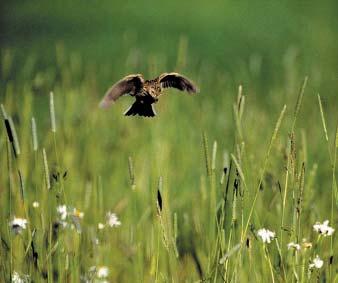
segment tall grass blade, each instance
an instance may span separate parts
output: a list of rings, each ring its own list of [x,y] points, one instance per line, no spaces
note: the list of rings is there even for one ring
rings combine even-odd
[[[132,189],[135,190],[135,174],[134,169],[133,160],[131,156],[129,156],[128,159],[128,167],[130,180]]]
[[[241,244],[239,243],[237,244],[230,249],[229,252],[225,253],[221,259],[219,260],[219,264],[223,265],[226,261],[227,260],[240,249]]]
[[[212,163],[211,168],[212,172],[214,172],[216,168],[216,162],[217,146],[217,141],[214,141],[212,155]]]
[[[308,79],[308,77],[306,76],[303,81],[302,85],[297,98],[296,106],[294,112],[294,116],[293,123],[291,128],[291,132],[293,132],[299,112],[302,102],[303,97],[307,83]]]
[[[36,152],[38,150],[38,146],[37,131],[36,122],[34,117],[32,117],[31,122],[32,138],[33,150]]]
[[[211,172],[210,159],[208,149],[208,140],[207,136],[205,132],[203,132],[203,146],[205,161],[206,171],[208,176],[211,176]]]
[[[25,198],[25,187],[23,178],[22,174],[20,170],[18,170],[18,174],[20,183],[20,193],[22,201],[24,202]]]
[[[51,125],[51,129],[54,134],[56,131],[56,124],[55,113],[54,100],[54,96],[53,92],[50,92],[50,113]]]
[[[12,135],[14,147],[15,149],[15,153],[16,157],[20,155],[21,153],[20,147],[17,134],[14,123],[11,117],[9,117],[8,120]]]
[[[321,118],[324,131],[326,141],[328,142],[329,138],[328,140],[328,135],[327,130],[325,118],[322,105],[321,98],[319,94],[316,96],[318,97],[318,101],[320,110]]]
[[[8,119],[8,116],[2,103],[0,106],[3,119],[6,120],[4,119]]]
[[[51,189],[50,177],[49,176],[49,169],[48,165],[47,156],[45,148],[44,147],[42,151],[43,153],[43,161],[45,177],[45,181],[46,187],[48,190]]]
[[[245,177],[242,169],[241,166],[238,161],[236,157],[232,154],[231,153],[231,157],[234,162],[239,175],[243,183],[245,188],[247,188]]]

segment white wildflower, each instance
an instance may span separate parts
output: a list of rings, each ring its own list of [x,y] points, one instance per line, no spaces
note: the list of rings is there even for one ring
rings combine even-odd
[[[102,223],[98,223],[98,229],[101,230],[105,228],[105,225]]]
[[[84,213],[75,208],[73,208],[71,213],[68,215],[70,215],[70,219],[72,223],[71,225],[71,229],[77,229],[75,230],[79,233],[81,233],[81,225],[80,220],[84,217]]]
[[[12,282],[15,283],[22,283],[24,282],[22,278],[20,276],[15,270],[14,273],[12,275]]]
[[[64,205],[60,205],[56,208],[59,216],[58,222],[62,225],[63,228],[68,228],[72,230],[76,230],[79,233],[81,233],[81,225],[80,220],[84,217],[84,213],[77,209],[73,207]]]
[[[57,223],[61,225],[63,229],[64,228],[65,230],[65,228],[70,226],[69,225],[66,221],[58,221]]]
[[[28,222],[26,219],[20,218],[16,218],[15,215],[13,219],[9,224],[9,225],[15,234],[22,233],[20,232],[28,227],[26,226]]]
[[[106,216],[107,221],[107,225],[109,225],[111,227],[120,226],[121,224],[121,223],[118,218],[116,214],[114,213],[108,212]]]
[[[84,213],[75,208],[74,207],[72,214],[73,216],[78,218],[81,219],[84,217]]]
[[[275,238],[275,232],[273,232],[267,229],[263,228],[258,230],[257,234],[261,239],[263,242],[264,243],[270,243],[273,238]]]
[[[68,212],[67,214],[67,209],[66,205],[60,205],[57,207],[57,211],[60,216],[61,220],[65,220],[67,218]]]
[[[97,272],[97,277],[100,278],[107,278],[109,274],[109,270],[107,266],[100,266],[102,267],[98,267]]]
[[[320,269],[323,265],[324,264],[323,260],[320,259],[318,255],[316,255],[316,256],[309,265],[310,270],[311,269],[315,268]]]
[[[335,229],[329,226],[328,227],[329,222],[330,221],[326,220],[321,224],[320,222],[316,222],[313,226],[313,229],[320,234],[326,236],[331,236],[333,233]]]
[[[15,283],[23,283],[30,282],[30,279],[28,275],[22,275],[22,277],[19,273],[18,274],[15,270],[12,275],[12,281],[10,282]]]
[[[292,242],[288,243],[287,246],[288,250],[292,249],[296,249],[294,250],[298,251],[302,248],[301,247],[299,244]]]
[[[93,266],[91,266],[88,271],[84,281],[86,282],[101,283],[108,283],[110,282],[106,280],[109,274],[109,270],[108,267],[104,266],[99,267]]]
[[[33,208],[38,208],[40,206],[39,202],[35,201],[32,203]]]

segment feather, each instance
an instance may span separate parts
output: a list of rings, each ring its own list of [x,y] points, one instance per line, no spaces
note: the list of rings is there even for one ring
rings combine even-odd
[[[134,95],[137,93],[141,90],[143,86],[144,80],[143,76],[140,74],[132,74],[134,75],[129,75],[125,77],[113,85],[106,93],[99,105],[102,108],[107,108],[112,104],[120,97],[125,94],[131,93],[129,94]]]
[[[194,83],[185,77],[177,73],[164,73],[159,76],[159,82],[161,83],[161,87],[164,88],[168,88],[172,87],[178,89],[182,91],[186,91],[191,94],[194,93],[198,92],[198,90]]]

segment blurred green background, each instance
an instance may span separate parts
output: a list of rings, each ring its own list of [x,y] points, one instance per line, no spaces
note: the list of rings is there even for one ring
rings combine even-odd
[[[1,4],[1,100],[11,112],[23,131],[28,131],[30,127],[23,124],[23,119],[36,115],[41,135],[49,126],[48,94],[52,89],[55,94],[57,118],[65,152],[65,166],[71,168],[80,164],[83,168],[79,175],[87,171],[91,178],[101,175],[106,183],[120,186],[126,182],[127,159],[129,155],[149,164],[152,178],[156,178],[161,174],[168,174],[168,178],[183,187],[199,183],[198,179],[204,168],[200,149],[202,132],[206,131],[211,141],[218,140],[220,152],[232,150],[236,134],[232,105],[236,98],[238,85],[243,84],[247,104],[244,130],[247,146],[262,158],[276,118],[284,104],[288,105],[287,124],[291,121],[301,83],[305,76],[310,76],[298,121],[299,133],[303,128],[309,143],[309,168],[314,163],[328,163],[328,156],[323,154],[324,142],[316,93],[321,94],[330,134],[334,134],[337,120],[338,66],[338,5],[336,1],[257,1],[196,1],[192,2],[170,1],[32,1],[8,1]],[[121,116],[133,99],[124,98],[107,112],[98,109],[97,104],[109,86],[128,73],[143,73],[146,78],[155,76],[164,71],[182,72],[197,83],[201,91],[197,97],[182,96],[172,89],[156,106],[159,116],[155,119],[128,119]],[[318,183],[330,183],[329,172],[320,166]],[[33,94],[33,103],[25,118],[20,113],[30,99],[28,94]],[[188,176],[181,172],[196,165],[201,165]],[[78,155],[78,149],[86,149],[93,157]],[[104,160],[105,152],[110,152],[114,157]],[[88,144],[99,147],[89,149]],[[110,176],[113,167],[115,174]],[[72,130],[77,128],[76,136]],[[167,159],[169,152],[174,153]],[[289,129],[284,128],[285,135]]]
[[[112,81],[129,72],[141,72],[146,70],[149,60],[164,62],[165,67],[170,70],[176,69],[178,48],[181,39],[188,49],[187,67],[205,67],[209,71],[220,71],[229,75],[229,79],[237,83],[250,81],[250,87],[255,86],[262,90],[271,83],[282,83],[285,77],[285,67],[290,60],[295,62],[300,76],[309,75],[313,84],[331,95],[336,94],[338,78],[338,5],[336,1],[252,1],[132,1],[45,1],[33,0],[31,1],[7,1],[1,4],[1,47],[14,49],[18,62],[13,72],[22,68],[22,60],[30,53],[36,54],[39,67],[46,68],[55,61],[55,47],[57,43],[63,45],[69,53],[75,53],[83,56],[85,64],[89,62],[105,65]]]

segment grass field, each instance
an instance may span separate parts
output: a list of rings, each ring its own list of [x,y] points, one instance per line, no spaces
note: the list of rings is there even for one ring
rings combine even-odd
[[[319,4],[263,2],[251,11],[249,2],[209,4],[198,0],[194,10],[189,10],[189,5],[176,2],[134,4],[102,1],[93,9],[81,6],[80,1],[51,3],[34,0],[28,4],[17,1],[3,5],[0,63],[1,67],[0,96],[1,110],[0,145],[0,282],[338,282],[338,275],[336,230],[338,225],[337,156],[338,139],[337,130],[337,65],[338,59],[335,3],[330,1]],[[98,103],[109,86],[128,73],[142,73],[149,79],[165,71],[178,71],[193,79],[201,90],[195,97],[169,89],[156,106],[158,117],[151,119],[123,117],[122,113],[134,99],[125,97],[107,111],[98,108]],[[261,228],[274,232],[271,239]]]

